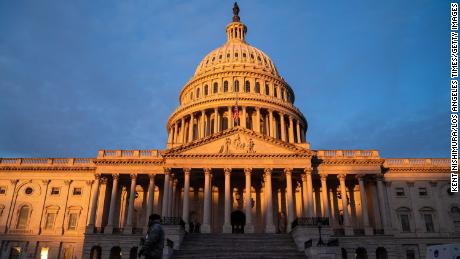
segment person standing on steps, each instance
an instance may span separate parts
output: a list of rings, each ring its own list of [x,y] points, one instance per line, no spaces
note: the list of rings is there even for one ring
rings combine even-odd
[[[156,214],[149,215],[148,230],[146,234],[145,240],[141,240],[141,245],[142,247],[138,253],[138,257],[144,256],[145,259],[160,259],[162,258],[165,239],[164,231],[161,225],[161,219],[160,215]]]

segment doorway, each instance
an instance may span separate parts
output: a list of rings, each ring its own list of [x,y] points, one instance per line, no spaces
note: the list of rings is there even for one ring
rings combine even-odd
[[[244,233],[245,219],[245,215],[242,211],[238,210],[231,213],[231,217],[232,233]]]

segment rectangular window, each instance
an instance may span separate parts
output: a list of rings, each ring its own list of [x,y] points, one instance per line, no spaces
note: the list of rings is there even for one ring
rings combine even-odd
[[[5,195],[6,193],[6,187],[4,186],[0,186],[0,195]]]
[[[56,216],[56,213],[48,213],[46,219],[45,225],[45,229],[50,230],[54,228],[54,224]]]
[[[68,230],[76,230],[77,226],[78,214],[76,213],[70,213],[69,217]]]
[[[404,188],[400,187],[396,188],[395,187],[396,196],[401,196],[399,197],[404,196],[405,196]]]
[[[82,188],[75,187],[73,190],[73,195],[76,196],[80,196],[82,193]]]
[[[424,218],[426,227],[426,231],[429,232],[434,232],[434,228],[433,219],[431,214],[424,214]]]
[[[410,227],[409,216],[406,214],[402,214],[400,215],[401,223],[401,224],[403,232],[410,232]]]
[[[428,195],[427,190],[426,188],[419,188],[419,195],[422,196],[427,196]]]
[[[51,191],[51,195],[59,195],[60,191],[60,188],[58,187],[52,187]]]
[[[409,259],[415,259],[415,254],[414,250],[406,250],[406,258]]]
[[[73,251],[72,247],[66,247],[65,249],[64,247],[63,258],[66,259],[72,259],[72,255]]]
[[[48,254],[49,248],[47,247],[42,247],[40,253],[40,259],[46,259],[48,258]]]

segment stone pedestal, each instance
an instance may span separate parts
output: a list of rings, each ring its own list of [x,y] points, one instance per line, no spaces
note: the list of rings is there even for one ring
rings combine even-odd
[[[104,234],[112,234],[113,232],[113,225],[108,225],[104,227]]]
[[[319,240],[319,232],[317,227],[313,226],[296,226],[291,232],[291,234],[296,244],[298,251],[304,251],[305,249],[305,242],[306,242],[311,239],[312,241],[312,247],[317,245],[317,244]],[[321,237],[322,241],[326,244],[330,239],[330,237],[333,233],[333,231],[331,227],[322,227],[321,230]]]
[[[123,234],[132,234],[132,230],[133,230],[132,226],[125,226],[123,229]]]
[[[276,228],[274,224],[270,224],[272,225],[267,225],[265,228],[265,233],[276,233]]]
[[[339,248],[335,247],[310,247],[305,250],[305,253],[309,259],[338,259],[340,254]]]

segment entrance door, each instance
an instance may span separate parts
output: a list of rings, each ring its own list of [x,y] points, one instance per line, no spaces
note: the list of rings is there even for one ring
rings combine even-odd
[[[245,219],[245,215],[242,211],[238,210],[231,213],[231,217],[232,233],[244,233]]]

